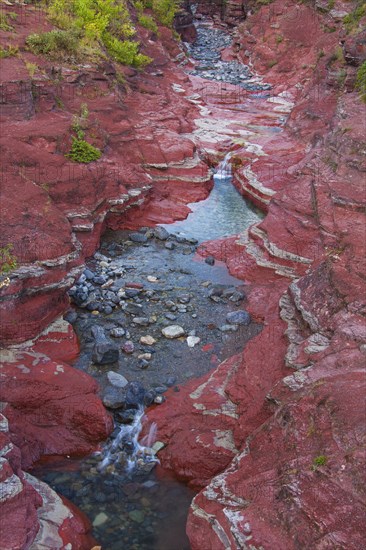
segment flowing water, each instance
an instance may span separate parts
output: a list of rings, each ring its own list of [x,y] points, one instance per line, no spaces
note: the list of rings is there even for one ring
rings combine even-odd
[[[214,173],[214,188],[206,200],[190,205],[191,214],[184,220],[165,227],[172,233],[188,239],[181,245],[179,240],[169,251],[160,241],[133,246],[126,236],[105,235],[103,247],[112,254],[116,240],[121,250],[120,265],[128,270],[128,277],[146,277],[147,273],[162,273],[166,284],[161,293],[166,297],[177,285],[184,290],[193,290],[196,299],[186,306],[178,306],[178,322],[187,324],[201,335],[201,349],[189,349],[185,342],[170,341],[160,344],[166,349],[159,349],[162,359],[156,361],[155,371],[151,366],[146,370],[130,356],[121,364],[112,367],[117,372],[120,367],[129,380],[140,380],[145,386],[151,377],[157,386],[159,373],[174,374],[174,382],[170,385],[179,384],[189,377],[201,375],[226,357],[242,349],[246,341],[257,333],[260,327],[251,323],[243,333],[232,334],[231,328],[215,326],[212,320],[225,315],[228,309],[240,306],[232,296],[240,296],[242,283],[229,275],[225,266],[220,265],[210,266],[203,262],[192,261],[193,248],[186,245],[195,240],[200,242],[239,233],[261,219],[261,214],[244,200],[232,184],[231,157],[229,152]],[[185,531],[187,511],[194,494],[192,490],[170,478],[160,469],[156,445],[156,427],[152,425],[144,440],[139,441],[144,412],[143,398],[133,407],[115,415],[115,430],[100,452],[83,460],[64,460],[47,467],[40,465],[32,472],[79,507],[93,522],[93,534],[104,550],[189,550],[190,546]],[[222,46],[230,43],[230,38],[221,31],[203,29],[199,34],[199,44],[190,51],[202,62],[198,70],[203,77],[223,79],[229,66],[220,62],[217,53],[212,54],[215,40]],[[75,326],[81,342],[81,355],[75,366],[93,375],[102,386],[105,382],[106,371],[91,364],[89,329],[95,318],[90,311],[81,311]],[[210,286],[212,290],[217,283],[232,289],[223,301],[213,294],[214,302],[208,301],[209,295],[199,294]],[[136,298],[138,307],[157,307],[152,312],[156,318],[160,318],[159,302],[155,305],[154,298],[160,290],[146,287],[150,297],[145,305],[142,299]],[[251,82],[251,76],[246,67],[235,67],[238,76],[253,90],[269,89]],[[118,321],[118,313],[97,317],[108,331],[112,321]],[[133,323],[129,329],[135,342],[141,337]],[[163,391],[155,394],[155,403],[164,402]],[[215,341],[216,347],[206,359],[202,349],[213,349]],[[204,325],[207,329],[205,333],[199,333]],[[210,63],[205,65],[205,54]]]

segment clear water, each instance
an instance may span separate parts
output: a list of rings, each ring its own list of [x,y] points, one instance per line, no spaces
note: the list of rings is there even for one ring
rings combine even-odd
[[[188,204],[191,212],[185,220],[175,222],[174,224],[164,225],[168,231],[189,237],[193,237],[202,242],[240,233],[246,229],[251,225],[260,221],[263,216],[261,212],[246,201],[232,184],[232,179],[228,167],[219,166],[214,178],[214,186],[208,198],[197,203]]]

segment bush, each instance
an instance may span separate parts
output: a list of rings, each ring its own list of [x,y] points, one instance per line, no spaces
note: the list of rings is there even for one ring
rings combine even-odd
[[[138,16],[138,20],[140,24],[140,25],[156,34],[158,32],[158,28],[157,25],[151,16],[145,14],[141,14]]]
[[[7,48],[4,48],[0,46],[0,59],[5,58],[16,56],[18,53],[18,48],[17,46],[13,46],[8,44],[6,47]]]
[[[51,30],[53,31],[37,34],[33,34],[27,37],[26,42],[31,51],[36,54],[45,54],[52,58],[58,58],[60,55],[68,57],[72,56],[77,58],[80,34],[74,30],[67,31],[61,30]]]
[[[139,44],[135,42],[129,41],[121,41],[109,34],[104,35],[104,43],[110,55],[117,61],[123,64],[133,66],[137,68],[145,66],[151,62],[151,58],[139,53]]]
[[[358,70],[356,78],[356,88],[360,93],[360,94],[362,101],[366,103],[366,61],[365,61]]]
[[[350,13],[343,18],[343,21],[346,27],[347,32],[350,32],[356,28],[357,28],[359,23],[362,18],[366,16],[366,3],[361,3],[355,10]]]
[[[14,12],[6,12],[1,9],[0,10],[0,29],[6,31],[11,31],[15,28],[10,25],[9,20],[14,20],[17,18],[17,14]]]
[[[0,248],[0,275],[4,275],[8,273],[17,268],[17,261],[15,257],[12,253],[13,245],[9,244]]]
[[[177,0],[152,0],[152,8],[158,19],[162,24],[168,27],[172,27],[175,15],[177,11],[179,4]]]
[[[99,159],[102,155],[101,151],[86,141],[85,140],[72,137],[72,144],[70,152],[67,156],[71,159],[76,162],[83,163],[89,163]]]

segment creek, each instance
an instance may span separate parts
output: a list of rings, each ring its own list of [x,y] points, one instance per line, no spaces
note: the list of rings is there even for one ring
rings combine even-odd
[[[159,441],[154,426],[150,426],[148,438],[139,443],[138,439],[145,406],[162,406],[168,387],[179,393],[181,384],[192,378],[202,376],[226,358],[242,350],[248,340],[257,334],[261,327],[253,322],[245,311],[245,288],[242,282],[229,275],[225,265],[212,259],[204,261],[195,255],[197,246],[204,241],[242,232],[261,219],[261,214],[245,201],[231,183],[230,153],[217,169],[212,192],[206,200],[190,205],[191,212],[186,220],[152,229],[142,228],[136,232],[121,231],[104,233],[100,248],[77,283],[69,292],[75,308],[67,316],[80,339],[81,353],[74,366],[92,375],[100,385],[103,402],[113,413],[116,428],[97,454],[80,460],[67,459],[36,467],[32,473],[45,481],[59,493],[68,498],[86,514],[93,524],[93,534],[104,550],[188,550],[190,546],[185,531],[187,511],[195,492],[162,471],[158,464]],[[200,63],[192,73],[199,78],[237,84],[254,93],[267,90],[268,86],[255,81],[248,68],[235,62],[227,63],[220,62],[220,50],[230,43],[230,36],[224,31],[207,27],[203,22],[198,26],[198,42],[189,48],[189,54]],[[181,327],[183,333],[175,338],[164,337],[163,330],[173,326]],[[240,311],[242,316],[237,322],[233,322],[232,315]]]

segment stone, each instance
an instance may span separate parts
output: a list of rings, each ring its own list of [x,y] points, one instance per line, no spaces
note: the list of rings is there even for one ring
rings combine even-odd
[[[154,276],[149,276],[151,275],[147,276],[147,281],[150,282],[155,283],[153,282],[158,282],[158,278]]]
[[[152,355],[151,353],[145,353],[138,355],[138,359],[142,359],[148,361],[151,359]]]
[[[187,304],[189,303],[191,298],[190,294],[186,293],[181,293],[177,295],[177,297],[178,301],[182,304]]]
[[[170,241],[169,241],[165,243],[165,248],[169,250],[171,250],[175,249],[175,245],[174,242]]]
[[[102,327],[96,325],[92,327],[92,334],[94,338],[95,342],[93,347],[92,358],[93,362],[100,365],[112,363],[118,361],[119,353],[118,348],[110,342],[108,340],[105,335],[104,331]]]
[[[156,226],[154,229],[154,236],[158,239],[164,241],[168,239],[170,235],[169,233],[164,227],[160,226]]]
[[[114,386],[119,388],[123,388],[128,384],[128,380],[122,375],[113,371],[108,371],[107,376],[109,382]]]
[[[121,348],[123,352],[127,354],[131,354],[133,353],[135,348],[134,349],[134,344],[130,339],[123,344]]]
[[[235,332],[238,330],[239,326],[238,324],[224,324],[219,327],[219,330],[222,332]]]
[[[177,325],[171,325],[162,329],[162,333],[166,338],[171,339],[178,338],[185,335],[185,331],[181,326]]]
[[[168,320],[175,321],[177,318],[177,316],[172,313],[168,313],[170,312],[164,314],[164,315]]]
[[[112,336],[114,338],[120,338],[124,336],[126,332],[124,328],[120,327],[115,327],[110,330],[110,336]]]
[[[139,243],[145,243],[148,241],[148,237],[145,234],[141,233],[131,233],[129,234],[129,238],[132,242]]]
[[[141,524],[144,522],[145,518],[145,513],[140,510],[133,510],[128,513],[129,518],[134,522]]]
[[[228,323],[232,324],[243,325],[249,325],[250,323],[250,316],[248,312],[244,310],[239,310],[231,312],[230,312],[226,315],[226,319]]]
[[[201,340],[199,337],[195,336],[189,336],[188,335],[187,340],[188,347],[192,348],[196,346]]]
[[[121,388],[110,386],[106,388],[101,392],[102,401],[105,407],[112,409],[118,409],[124,406],[125,402],[125,394],[121,390]]]
[[[143,317],[134,317],[132,320],[132,322],[140,326],[147,326],[151,323],[150,322],[149,318]]]
[[[107,520],[108,522],[108,516],[103,512],[101,512],[94,518],[93,523],[93,527],[99,527],[105,523]]]
[[[215,258],[212,256],[207,256],[205,259],[205,263],[211,266],[213,266],[215,263]]]
[[[125,400],[126,408],[137,408],[143,404],[146,392],[144,388],[141,383],[134,381],[136,382],[130,382],[126,388],[126,395]]]
[[[155,344],[156,343],[156,339],[155,339],[150,335],[144,335],[146,336],[141,336],[140,341],[141,344],[144,345],[151,346]]]

